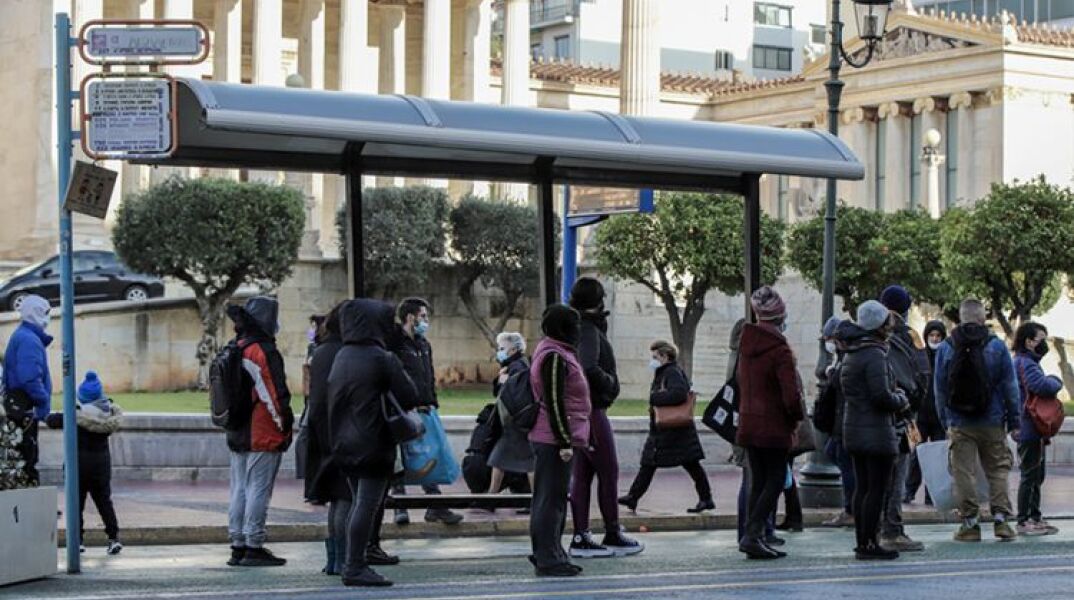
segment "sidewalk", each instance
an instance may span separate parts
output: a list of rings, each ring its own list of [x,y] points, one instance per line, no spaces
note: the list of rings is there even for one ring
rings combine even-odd
[[[126,544],[227,543],[228,482],[154,482],[116,481],[113,487],[113,496],[121,528],[121,537]],[[734,528],[740,470],[726,465],[708,467],[717,509],[701,516],[687,514],[686,509],[697,502],[692,482],[681,469],[660,470],[634,516],[624,511],[622,521],[632,532],[643,527],[650,531],[673,531]],[[311,541],[323,539],[326,508],[305,504],[302,499],[303,481],[282,477],[277,481],[268,516],[270,541]],[[466,510],[464,523],[454,527],[424,523],[422,511],[411,511],[412,525],[398,528],[389,518],[383,530],[386,538],[459,537],[527,534],[528,517],[518,515],[512,510],[500,510],[493,514],[483,510]],[[1043,506],[1048,517],[1074,517],[1074,466],[1049,469],[1044,487]],[[907,522],[924,523],[943,521],[943,517],[921,503],[924,494],[919,492],[918,501],[905,508]],[[101,522],[94,507],[86,506],[87,545],[104,544]],[[816,525],[833,514],[833,510],[814,510],[806,509],[806,525]],[[619,489],[623,492],[628,489],[634,472],[620,474]],[[1010,476],[1012,503],[1016,498],[1018,475],[1016,470]],[[599,512],[593,498],[593,528],[600,530]],[[445,492],[468,492],[461,483],[443,488]],[[59,506],[63,507],[63,492],[59,489]],[[59,526],[63,530],[65,520],[60,517]],[[416,486],[408,490],[421,493]]]

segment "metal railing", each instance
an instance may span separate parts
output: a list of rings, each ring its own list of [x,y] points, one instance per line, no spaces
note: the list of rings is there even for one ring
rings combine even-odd
[[[530,8],[530,12],[531,26],[542,25],[561,22],[568,20],[568,17],[573,17],[578,15],[580,0],[534,0]]]

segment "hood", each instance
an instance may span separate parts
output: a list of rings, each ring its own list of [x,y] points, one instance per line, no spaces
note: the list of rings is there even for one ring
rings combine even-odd
[[[373,299],[359,298],[347,302],[341,311],[342,341],[347,344],[371,344],[384,347],[394,328],[394,308],[388,303]]]
[[[23,301],[18,311],[21,320],[36,326],[42,330],[46,329],[50,319],[50,303],[39,295],[28,295]]]
[[[975,323],[967,323],[957,326],[952,333],[953,338],[962,343],[978,344],[989,338],[992,334],[991,330],[986,326]]]
[[[922,333],[922,336],[926,341],[932,332],[936,331],[940,332],[942,338],[947,338],[947,329],[943,322],[939,320],[932,320],[927,323]]]
[[[740,353],[747,357],[754,357],[762,355],[780,346],[786,346],[788,343],[785,337],[774,326],[766,324],[756,324],[750,323],[743,326],[740,343]]]
[[[253,324],[257,327],[264,333],[274,337],[278,330],[278,303],[276,299],[265,296],[256,296],[248,300],[245,304],[243,308],[245,312],[249,317]]]
[[[859,351],[866,348],[874,347],[887,348],[886,342],[878,337],[875,331],[866,330],[855,323],[851,321],[847,321],[838,328],[839,339],[844,342],[845,346],[846,352],[850,353]]]

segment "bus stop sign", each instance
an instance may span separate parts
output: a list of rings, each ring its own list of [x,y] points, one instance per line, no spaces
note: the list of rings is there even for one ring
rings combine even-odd
[[[170,79],[162,78],[134,79],[125,78],[121,79],[100,79],[89,82],[84,88],[83,117],[88,135],[84,141],[89,155],[95,158],[128,158],[138,156],[157,156],[169,154],[173,148],[175,123],[172,116],[173,83]]]

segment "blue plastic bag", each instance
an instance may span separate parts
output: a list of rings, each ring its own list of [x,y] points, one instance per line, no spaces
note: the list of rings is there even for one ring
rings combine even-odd
[[[430,485],[428,484],[447,485],[455,482],[461,476],[461,469],[453,453],[442,423],[436,410],[432,409],[427,413],[420,413],[425,426],[425,436],[402,445],[402,453],[405,470],[405,482],[409,484]]]

